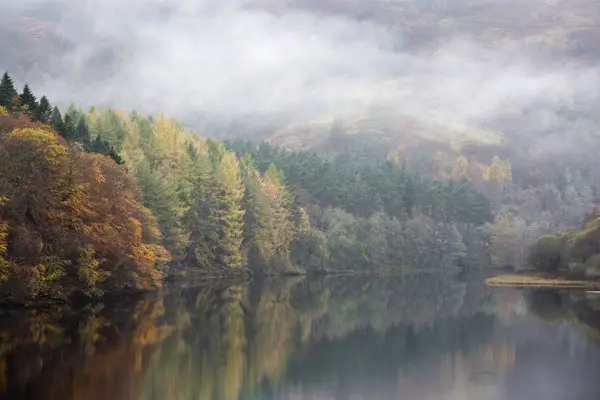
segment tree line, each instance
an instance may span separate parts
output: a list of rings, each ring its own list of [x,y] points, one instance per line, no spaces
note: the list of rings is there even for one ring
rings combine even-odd
[[[52,106],[45,94],[38,100],[26,82],[20,94],[16,89],[13,80],[6,71],[0,81],[0,106],[10,113],[20,114],[29,116],[31,121],[52,126],[64,138],[69,142],[78,143],[83,146],[84,150],[91,153],[96,153],[108,155],[121,165],[122,161],[115,150],[110,144],[108,140],[103,139],[97,134],[92,134],[85,120],[78,118],[73,108],[69,109],[64,118],[58,106]]]
[[[151,117],[109,109],[83,111],[71,105],[63,115],[42,96],[39,102],[26,84],[22,93],[16,92],[11,78],[6,73],[1,85],[0,160],[0,257],[1,262],[0,289],[15,297],[47,296],[64,297],[75,292],[93,296],[107,290],[127,290],[157,286],[164,278],[194,275],[301,274],[312,271],[447,267],[468,263],[470,254],[486,246],[481,226],[494,220],[489,200],[465,180],[435,180],[421,176],[417,170],[391,161],[373,164],[341,157],[331,160],[316,154],[278,150],[265,143],[255,148],[243,141],[226,144],[200,136],[162,115]]]

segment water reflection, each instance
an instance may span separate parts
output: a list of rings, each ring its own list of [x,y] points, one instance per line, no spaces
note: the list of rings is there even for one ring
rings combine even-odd
[[[600,399],[600,296],[581,292],[486,290],[480,278],[462,280],[455,276],[439,275],[370,280],[360,277],[272,280],[243,285],[213,285],[209,288],[178,289],[75,311],[63,308],[7,313],[0,318],[0,399],[153,399],[257,400],[262,399],[421,399]]]

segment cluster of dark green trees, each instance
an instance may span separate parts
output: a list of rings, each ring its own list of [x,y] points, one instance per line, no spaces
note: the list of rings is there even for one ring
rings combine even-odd
[[[270,163],[274,163],[284,171],[289,187],[302,188],[309,192],[322,207],[338,207],[357,217],[368,218],[378,212],[384,212],[392,217],[403,219],[410,218],[419,212],[440,221],[449,222],[460,222],[479,226],[494,219],[489,200],[482,194],[476,191],[471,184],[465,181],[449,180],[442,181],[425,178],[417,170],[388,160],[371,162],[354,158],[349,154],[343,154],[335,157],[331,160],[324,158],[316,153],[290,151],[275,148],[267,143],[263,143],[257,147],[246,141],[241,140],[227,143],[239,154],[251,154],[261,171],[266,169]]]
[[[39,101],[26,82],[21,93],[16,90],[13,80],[6,71],[0,81],[0,106],[10,113],[27,115],[32,121],[53,126],[68,142],[81,144],[84,150],[91,153],[97,153],[111,156],[119,165],[123,162],[109,142],[98,135],[92,135],[86,121],[72,108],[63,116],[57,105],[53,107],[45,95],[41,96]]]

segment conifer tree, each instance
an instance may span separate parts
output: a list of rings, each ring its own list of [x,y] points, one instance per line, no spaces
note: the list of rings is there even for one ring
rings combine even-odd
[[[69,113],[66,113],[64,117],[64,121],[63,126],[62,135],[65,139],[69,141],[73,141],[75,139],[76,129],[77,128],[74,124],[72,117]]]
[[[163,242],[165,246],[172,254],[176,258],[180,258],[185,239],[182,234],[180,214],[180,201],[178,197],[177,187],[173,182],[172,177],[168,178],[159,172],[151,170],[148,160],[142,159],[136,166],[135,170],[138,181],[143,192],[144,205],[152,210],[156,218],[163,237]]]
[[[38,105],[37,99],[32,92],[28,84],[25,83],[23,91],[19,96],[19,106],[24,109],[26,109],[29,114],[32,115],[36,112]]]
[[[81,118],[78,123],[76,128],[73,140],[77,142],[81,143],[86,151],[90,151],[92,146],[91,147],[91,143],[89,131],[88,127],[83,118]],[[71,118],[71,114],[67,112],[66,119],[67,117]],[[106,149],[106,152],[100,152],[104,154],[108,153],[108,149]]]
[[[293,238],[293,225],[291,211],[291,200],[284,184],[284,177],[282,171],[281,173],[273,163],[268,168],[263,177],[261,184],[261,190],[266,198],[268,206],[268,214],[263,216],[261,223],[263,227],[267,228],[266,237],[262,239],[268,241],[268,246],[276,257],[277,267],[282,268],[284,267],[283,261],[289,259],[289,255],[290,245]]]
[[[38,122],[45,123],[50,123],[53,113],[51,106],[46,96],[42,96],[40,100],[39,104],[37,108],[33,114],[33,120]]]
[[[268,220],[270,213],[268,198],[262,190],[263,181],[261,175],[256,169],[253,159],[247,154],[241,159],[242,175],[245,188],[243,207],[245,211],[244,218],[244,248],[249,254],[249,261],[254,265],[258,264],[256,258],[260,258],[260,261],[265,261],[270,259],[274,254],[273,248],[270,245]]]
[[[218,238],[217,234],[216,199],[216,189],[217,185],[210,161],[206,156],[197,154],[195,147],[190,145],[186,149],[187,160],[183,167],[186,181],[189,182],[189,192],[185,197],[186,210],[183,220],[183,227],[188,236],[188,245],[185,251],[184,263],[188,266],[209,268],[213,266],[216,256]]]
[[[100,135],[97,135],[93,142],[92,142],[90,151],[95,153],[99,153],[103,154],[109,149],[105,147],[108,143],[108,142],[103,140]]]
[[[219,187],[219,191],[217,212],[218,244],[217,261],[221,266],[233,269],[241,268],[243,263],[241,252],[241,247],[243,239],[243,221],[244,211],[241,206],[244,192],[240,176],[239,163],[235,154],[231,152],[227,151],[222,157],[217,170],[217,176]]]
[[[14,107],[14,102],[15,98],[18,98],[18,93],[14,87],[14,83],[11,77],[5,72],[0,81],[0,105],[10,111],[13,111]]]
[[[110,146],[110,148],[107,154],[106,155],[110,157],[119,165],[123,165],[125,162],[123,159],[114,148],[115,147]]]
[[[50,119],[50,125],[56,129],[65,139],[67,139],[65,136],[65,126],[63,118],[59,109],[56,105],[52,111],[52,113]]]

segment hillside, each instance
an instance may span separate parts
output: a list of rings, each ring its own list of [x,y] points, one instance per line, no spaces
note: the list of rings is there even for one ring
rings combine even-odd
[[[458,151],[468,143],[516,143],[523,148],[556,147],[557,137],[569,132],[569,137],[587,141],[600,124],[593,113],[598,103],[588,89],[598,82],[593,68],[600,55],[600,6],[590,0],[528,2],[523,0],[410,0],[386,1],[332,0],[264,0],[190,3],[147,0],[126,5],[110,2],[77,3],[67,0],[27,1],[19,5],[1,5],[0,51],[4,67],[64,104],[71,100],[85,107],[91,104],[167,112],[211,137],[229,138],[242,134],[297,149],[331,146],[330,137],[340,132],[379,142],[382,148],[404,150],[431,140]],[[236,25],[258,27],[246,34],[235,29]],[[139,26],[139,32],[131,33],[129,26]],[[296,53],[285,54],[289,48],[298,48]],[[175,78],[171,85],[159,81]]]

